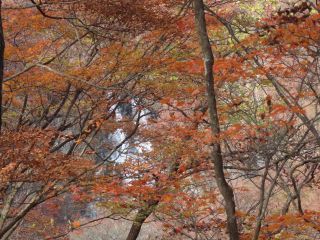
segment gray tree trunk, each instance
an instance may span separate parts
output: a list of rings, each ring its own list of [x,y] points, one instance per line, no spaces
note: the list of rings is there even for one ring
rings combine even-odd
[[[194,0],[195,23],[198,34],[200,46],[202,51],[205,68],[205,78],[206,84],[208,105],[209,109],[210,119],[212,134],[218,137],[220,132],[220,127],[219,123],[216,99],[215,91],[214,86],[214,76],[213,69],[214,59],[207,31],[204,8],[203,0]],[[235,206],[233,190],[226,181],[223,169],[223,160],[221,150],[221,145],[219,141],[216,141],[212,147],[212,160],[214,164],[214,168],[216,180],[219,190],[223,197],[225,202],[225,209],[227,217],[227,228],[230,240],[239,240],[239,235],[236,216],[235,215]]]

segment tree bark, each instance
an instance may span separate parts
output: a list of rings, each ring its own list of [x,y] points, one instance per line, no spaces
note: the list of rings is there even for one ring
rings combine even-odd
[[[149,217],[154,210],[154,209],[157,205],[159,201],[154,201],[150,203],[145,207],[139,210],[136,216],[132,225],[129,233],[126,239],[127,240],[136,240],[141,230],[141,228],[146,219]]]
[[[2,9],[2,1],[0,0],[0,135],[1,133],[3,123],[2,125],[2,123],[3,105],[2,107],[3,89],[4,70],[4,55],[5,45],[3,28],[2,21],[2,13],[1,15]]]
[[[194,0],[195,23],[199,39],[200,46],[202,51],[205,69],[205,80],[206,84],[208,105],[209,109],[210,119],[212,134],[216,137],[216,141],[212,146],[212,160],[214,164],[214,168],[216,180],[219,190],[222,195],[225,202],[225,209],[227,217],[227,228],[230,240],[239,240],[239,235],[236,216],[235,215],[235,206],[233,190],[232,189],[227,182],[223,170],[223,160],[221,150],[221,145],[219,140],[220,127],[219,123],[215,91],[214,86],[214,75],[213,70],[214,58],[209,39],[207,31],[204,8],[203,0]]]

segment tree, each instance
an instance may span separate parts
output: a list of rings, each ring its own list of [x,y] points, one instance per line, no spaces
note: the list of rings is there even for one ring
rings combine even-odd
[[[27,213],[46,200],[66,192],[72,186],[79,184],[87,177],[91,179],[93,173],[108,161],[112,165],[114,155],[135,133],[144,115],[143,110],[149,108],[155,99],[146,97],[149,92],[144,82],[148,79],[146,74],[161,66],[163,59],[153,59],[155,55],[163,54],[165,49],[160,45],[170,41],[174,33],[169,29],[159,42],[157,30],[161,16],[169,23],[169,15],[155,16],[141,12],[154,12],[155,8],[146,2],[138,6],[119,3],[114,6],[107,0],[103,6],[99,2],[88,4],[84,1],[75,3],[50,1],[44,2],[26,1],[17,3],[9,1],[4,8],[9,20],[6,24],[8,48],[6,54],[7,76],[4,80],[5,127],[8,135],[25,134],[25,138],[29,139],[29,132],[24,130],[31,127],[43,131],[55,132],[47,143],[43,142],[43,154],[47,152],[53,155],[63,152],[67,156],[74,156],[81,159],[92,158],[98,160],[93,166],[61,179],[47,183],[47,175],[29,184],[28,180],[20,181],[17,189],[11,186],[14,180],[9,179],[3,191],[11,194],[4,194],[3,202],[13,202],[20,201],[28,207],[14,221],[7,219],[7,208],[14,208],[13,204],[3,204],[3,237],[13,232]],[[113,146],[100,145],[97,141],[104,135],[111,135],[117,129],[122,129],[126,134],[125,138]],[[129,119],[118,120],[114,117],[119,108],[133,101],[135,102],[135,110]],[[46,184],[53,184],[49,193],[37,195],[40,190],[35,190],[39,185],[46,189]],[[138,37],[145,33],[149,43],[143,46]],[[109,9],[105,6],[120,10],[109,15]],[[32,22],[24,22],[29,14],[33,15]],[[50,161],[47,157],[42,160],[35,158],[31,161]],[[125,14],[129,7],[133,17]],[[74,51],[78,52],[78,57],[73,56]],[[151,21],[147,28],[143,25]],[[26,188],[25,197],[21,196]],[[24,147],[21,143],[18,149]],[[136,41],[129,41],[134,37]],[[34,174],[31,167],[30,174]]]
[[[210,115],[210,119],[213,137],[214,135],[218,140],[220,132],[220,127],[218,115],[215,91],[214,86],[214,80],[213,69],[214,59],[209,39],[207,32],[203,0],[194,1],[195,18],[195,22],[198,33],[200,44],[202,51],[204,62],[205,70],[205,77],[208,99],[208,106]],[[213,144],[212,156],[212,160],[214,163],[215,175],[218,186],[221,193],[226,203],[226,208],[228,228],[230,239],[234,240],[239,239],[239,235],[235,213],[235,206],[233,193],[232,189],[228,184],[225,179],[223,167],[223,161],[219,139],[218,142]]]
[[[35,239],[66,238],[83,227],[95,224],[109,218],[120,225],[121,219],[129,220],[127,230],[121,234],[128,239],[136,239],[143,236],[143,225],[152,222],[164,231],[162,238],[175,239],[248,239],[287,238],[302,233],[313,239],[319,236],[319,213],[309,200],[319,186],[318,168],[319,160],[319,88],[318,73],[319,7],[314,1],[288,1],[287,5],[274,1],[190,1],[166,0],[138,1],[42,1],[7,1],[2,4],[3,32],[6,42],[2,100],[0,195],[0,239],[25,237]],[[79,208],[88,209],[90,203],[91,217],[85,216]],[[61,213],[67,208],[74,211],[70,214]],[[47,207],[51,213],[42,214]]]

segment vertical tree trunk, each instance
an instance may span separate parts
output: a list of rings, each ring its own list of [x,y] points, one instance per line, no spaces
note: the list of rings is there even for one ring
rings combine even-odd
[[[3,92],[3,88],[4,70],[4,53],[5,45],[3,28],[2,23],[2,13],[1,15],[2,9],[2,1],[0,0],[0,133],[1,135],[2,125],[2,119],[3,109],[2,104]]]
[[[203,0],[194,0],[195,22],[196,28],[198,33],[199,41],[203,56],[205,68],[205,78],[207,91],[207,95],[210,118],[212,133],[214,136],[218,137],[220,132],[220,127],[218,117],[216,98],[214,87],[214,76],[213,69],[214,59],[207,31],[204,9],[204,5]],[[223,197],[225,202],[225,209],[227,217],[227,228],[230,240],[239,240],[239,235],[236,216],[235,215],[235,206],[233,190],[232,189],[227,182],[223,170],[223,160],[221,150],[221,146],[218,139],[212,146],[212,160],[214,164],[214,168],[215,172],[216,180],[219,190]]]
[[[132,225],[129,233],[126,239],[127,240],[136,240],[141,230],[141,228],[146,219],[150,216],[154,209],[157,205],[159,201],[154,201],[150,203],[149,202],[147,206],[139,210],[136,216]]]

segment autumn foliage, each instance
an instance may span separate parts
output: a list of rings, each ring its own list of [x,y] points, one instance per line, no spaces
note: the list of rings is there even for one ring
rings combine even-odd
[[[99,1],[39,0],[2,1],[1,8],[3,31],[0,35],[5,38],[4,70],[1,82],[0,181],[0,239],[87,239],[89,235],[95,239],[195,239],[318,239],[320,230],[319,181],[320,134],[319,113],[320,101],[319,62],[320,40],[320,7],[317,1],[263,1],[143,0]],[[110,229],[109,233],[99,231],[99,226]],[[113,230],[118,232],[113,236],[109,235]]]

